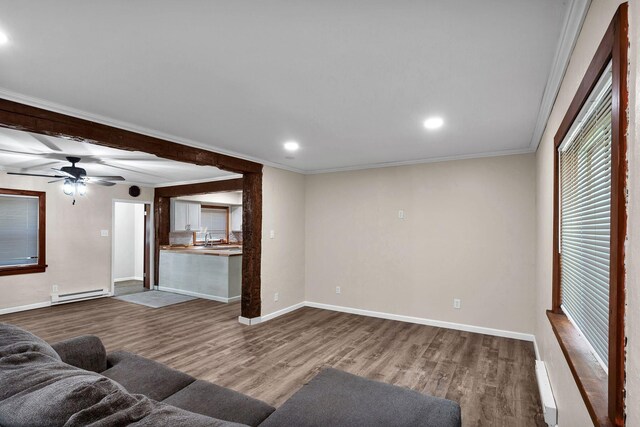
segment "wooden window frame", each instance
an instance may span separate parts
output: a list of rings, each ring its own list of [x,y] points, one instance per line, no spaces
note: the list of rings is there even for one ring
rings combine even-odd
[[[622,426],[624,422],[624,364],[625,360],[624,313],[625,291],[624,243],[626,238],[626,180],[627,172],[626,149],[628,94],[627,90],[628,20],[628,6],[625,2],[619,6],[589,66],[574,98],[554,138],[553,265],[552,309],[547,311],[547,315],[594,424],[600,426]],[[601,76],[611,61],[612,67],[612,155],[611,210],[610,272],[609,295],[609,350],[608,375],[592,354],[585,340],[563,312],[561,306],[560,272],[561,258],[559,251],[559,160],[558,149]]]
[[[46,192],[24,190],[0,188],[0,195],[26,196],[38,198],[39,207],[38,216],[38,263],[33,265],[9,266],[0,267],[0,276],[39,273],[45,272],[47,267],[46,262]]]

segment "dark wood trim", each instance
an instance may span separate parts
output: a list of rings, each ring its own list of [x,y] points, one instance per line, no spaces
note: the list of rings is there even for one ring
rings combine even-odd
[[[140,151],[152,154],[162,158],[199,165],[216,167],[223,170],[251,176],[250,183],[261,181],[262,171],[262,164],[181,144],[91,121],[0,98],[0,127],[8,128],[58,137],[130,151]],[[253,185],[247,186],[247,181],[242,179],[243,199],[250,201],[251,211],[250,215],[256,216],[258,220],[250,219],[243,226],[243,233],[253,236],[250,241],[245,240],[243,259],[243,296],[245,293],[244,288],[248,288],[247,294],[252,298],[242,298],[242,317],[256,317],[260,315],[260,290],[261,224],[255,221],[261,221],[262,195],[262,188]],[[164,242],[168,243],[168,232],[165,239],[162,227],[168,225],[169,205],[169,195],[163,193],[161,188],[154,198],[154,212],[156,228],[156,259],[158,259],[159,245]],[[243,208],[243,218],[247,217],[246,208]],[[158,271],[156,262],[155,275],[156,284]],[[220,183],[226,181],[214,181]]]
[[[151,237],[153,232],[151,218],[151,205],[148,203],[144,203],[144,250],[143,273],[143,287],[147,289],[151,289],[150,282],[150,264],[151,242]]]
[[[0,267],[0,276],[39,273],[45,272],[47,267],[46,260],[46,192],[35,191],[15,189],[0,188],[0,194],[6,195],[25,196],[38,197],[38,204],[39,208],[38,215],[38,263],[34,265]]]
[[[57,137],[62,137],[128,151],[140,151],[152,154],[163,158],[200,165],[212,166],[225,170],[238,173],[243,173],[247,172],[258,173],[262,171],[262,165],[258,163],[177,143],[79,118],[0,98],[0,127],[4,127],[19,130]]]
[[[625,270],[624,266],[627,214],[626,209],[626,179],[627,171],[626,148],[628,94],[627,88],[628,16],[628,3],[623,3],[618,9],[604,35],[573,100],[554,138],[553,270],[552,308],[547,314],[594,423],[598,425],[613,425],[620,426],[624,424],[624,339]],[[595,358],[588,352],[584,352],[584,339],[562,312],[560,278],[562,258],[559,252],[559,162],[558,149],[609,62],[612,62],[612,142],[611,227],[609,302],[609,363],[607,376],[593,375]],[[607,391],[603,399],[602,390]]]
[[[606,410],[608,403],[607,374],[592,353],[585,340],[575,333],[575,328],[564,313],[559,314],[549,310],[547,316],[564,355],[584,401],[590,403],[586,405],[594,424],[598,426],[614,426],[609,418]],[[598,411],[597,408],[605,408],[605,410]]]
[[[261,259],[262,212],[262,173],[246,173],[243,178],[243,244],[242,275],[241,316],[247,318],[260,317],[261,301],[260,283]]]
[[[624,3],[619,8],[612,22],[614,40],[612,50],[612,180],[610,263],[609,322],[609,373],[608,377],[609,409],[609,416],[615,425],[624,425],[625,344],[625,327],[624,323],[625,311],[625,247],[627,224],[627,211],[626,200],[628,167],[626,158],[627,148],[627,131],[628,87],[627,83],[628,67],[628,4]]]

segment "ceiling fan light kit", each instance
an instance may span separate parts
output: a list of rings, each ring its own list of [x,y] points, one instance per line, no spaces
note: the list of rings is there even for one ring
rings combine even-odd
[[[75,166],[82,158],[68,156],[67,159],[72,165],[63,167],[59,169],[51,168],[60,175],[49,175],[30,173],[8,172],[8,174],[53,178],[57,178],[48,183],[53,183],[63,180],[63,193],[74,198],[72,204],[75,205],[75,196],[84,196],[87,192],[87,184],[95,184],[105,186],[111,186],[115,185],[115,181],[124,181],[124,178],[120,176],[88,176],[85,169]]]

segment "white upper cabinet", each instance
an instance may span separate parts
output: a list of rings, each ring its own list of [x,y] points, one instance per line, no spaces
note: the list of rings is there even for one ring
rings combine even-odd
[[[201,207],[199,202],[184,201],[178,200],[171,200],[171,231],[183,231],[187,230],[196,231],[200,230],[201,216]]]
[[[231,230],[234,231],[242,231],[242,210],[243,212],[242,206],[232,206],[231,209]]]

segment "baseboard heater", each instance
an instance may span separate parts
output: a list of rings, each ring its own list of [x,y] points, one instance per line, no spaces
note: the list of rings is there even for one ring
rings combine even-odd
[[[97,298],[110,295],[108,294],[110,293],[102,289],[95,290],[85,291],[80,292],[63,294],[51,294],[52,305],[61,304],[83,300]]]
[[[545,365],[544,361],[536,360],[536,365],[535,367],[537,380],[543,412],[545,422],[552,427],[557,425],[557,408]]]

